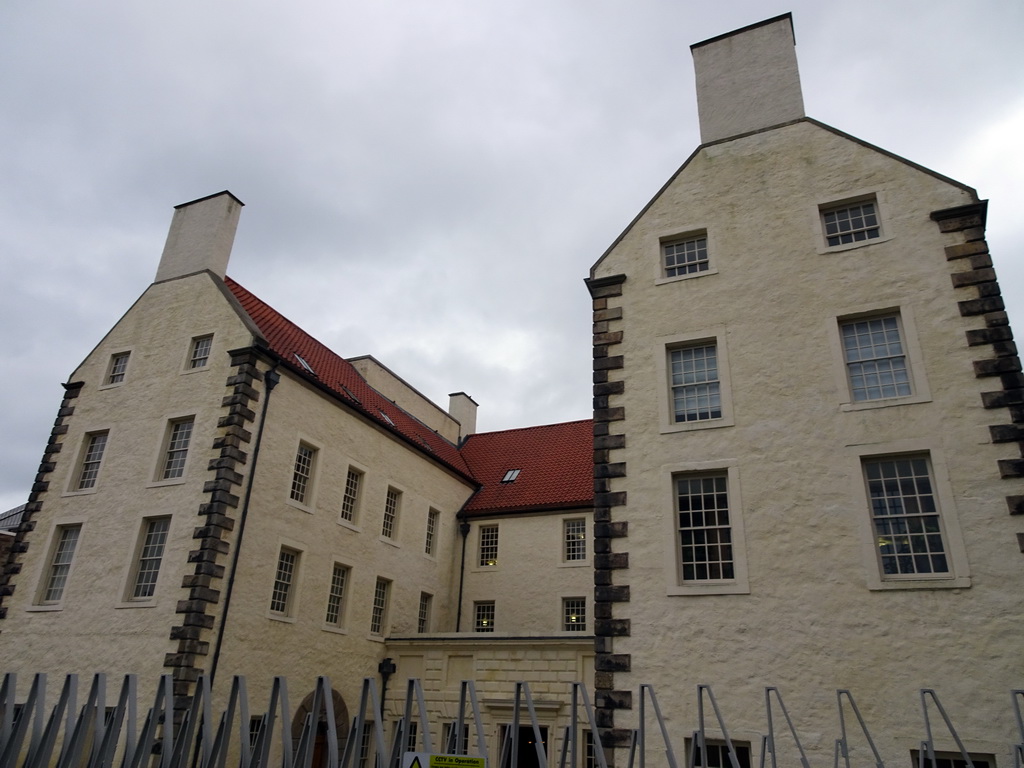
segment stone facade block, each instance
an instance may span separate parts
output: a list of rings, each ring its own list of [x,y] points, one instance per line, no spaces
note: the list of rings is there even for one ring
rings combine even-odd
[[[626,476],[626,465],[623,461],[616,463],[595,464],[594,471],[595,478],[617,478]]]
[[[1012,329],[1007,325],[993,326],[982,329],[970,330],[966,332],[967,341],[969,346],[975,346],[1005,341],[1011,341],[1013,337]]]
[[[627,552],[622,552],[618,553],[595,554],[594,559],[594,565],[595,569],[606,570],[621,570],[629,568],[629,557]]]
[[[629,602],[630,598],[630,589],[628,585],[621,585],[617,586],[595,587],[595,603]]]
[[[1021,364],[1019,358],[1015,356],[1008,356],[991,359],[977,360],[973,362],[973,366],[976,376],[983,377],[1000,375],[1004,373],[1021,371]]]
[[[630,654],[595,654],[595,670],[613,672],[626,672],[630,671],[631,663],[631,658]]]
[[[951,274],[951,280],[954,288],[958,288],[992,282],[996,281],[996,275],[993,269],[989,268],[984,268]]]
[[[604,619],[595,621],[595,634],[603,637],[626,636],[630,636],[631,627],[629,619]]]
[[[1005,310],[1005,305],[1001,297],[996,297],[975,299],[958,302],[959,311],[962,316],[973,316]]]

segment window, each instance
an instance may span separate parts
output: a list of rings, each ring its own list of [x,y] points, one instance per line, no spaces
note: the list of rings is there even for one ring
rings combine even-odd
[[[563,521],[564,561],[583,561],[587,559],[586,519],[571,519]]]
[[[701,754],[701,750],[695,743],[696,739],[686,739],[687,750],[693,752],[693,758],[690,764],[707,768],[732,768],[733,764],[731,761],[727,744],[723,742],[707,740],[705,741],[706,757]],[[749,742],[732,742],[739,768],[751,768],[751,752]]]
[[[917,750],[911,750],[912,765],[916,767],[922,764],[922,757],[925,768],[968,768],[968,764],[960,752],[934,752],[935,762],[928,759],[927,752],[923,755]],[[968,753],[974,768],[996,768],[995,756],[991,754]]]
[[[58,603],[62,600],[81,530],[81,524],[74,525],[58,526],[55,533],[55,542],[49,568],[47,570],[40,600],[40,604],[53,604]]]
[[[404,723],[404,727],[403,752],[415,752],[418,733],[418,721],[411,719]],[[403,728],[403,720],[397,720],[395,723],[395,729],[396,739],[400,728]]]
[[[135,571],[130,600],[145,600],[153,596],[169,531],[170,517],[147,519],[144,524],[141,544]]]
[[[95,488],[108,436],[108,432],[100,432],[87,435],[86,442],[77,484],[77,490],[85,490]]]
[[[112,355],[105,380],[105,385],[111,385],[123,383],[125,379],[130,356],[130,352],[123,352]]]
[[[497,565],[498,549],[498,525],[486,525],[479,528],[479,558],[478,563],[480,567],[493,567]]]
[[[373,737],[374,721],[366,721],[363,726],[363,730],[359,744],[358,763],[358,768],[368,768]]]
[[[586,599],[582,597],[571,597],[562,599],[563,627],[561,628],[565,631],[586,632]]]
[[[341,509],[341,519],[350,522],[354,522],[358,507],[363,473],[353,467],[349,467],[346,479]]]
[[[494,601],[479,601],[474,603],[474,632],[494,632],[495,616],[495,605]]]
[[[429,593],[421,592],[418,611],[417,630],[418,633],[426,633],[430,631],[430,622],[432,602],[432,597]]]
[[[401,492],[391,486],[387,490],[381,534],[384,538],[393,539],[395,534],[400,506]]]
[[[730,517],[726,475],[721,474],[707,475],[684,475],[676,478],[677,523],[680,570],[680,578],[683,583],[728,580],[735,578]]]
[[[928,459],[924,454],[863,460],[863,469],[871,511],[872,529],[883,579],[945,577],[952,571]]]
[[[502,480],[500,482],[504,484],[515,482],[522,470],[517,468],[507,470],[503,476]]]
[[[213,336],[207,335],[193,338],[191,343],[187,368],[192,370],[206,367],[210,356]]]
[[[177,420],[170,423],[161,477],[165,480],[183,477],[189,447],[193,429],[194,419],[190,418]]]
[[[847,203],[840,207],[823,209],[821,213],[826,242],[829,247],[846,245],[879,238],[881,234],[876,204],[873,199],[851,204]]]
[[[840,329],[843,351],[852,398],[856,402],[908,396],[912,394],[911,381],[901,334],[900,318],[898,314],[841,322]]]
[[[718,366],[717,344],[704,344],[669,350],[669,369],[673,418],[675,423],[705,421],[722,418],[721,386]]]
[[[333,626],[341,626],[343,614],[345,591],[350,569],[346,566],[336,563],[333,566],[326,611],[325,622]]]
[[[428,555],[433,555],[435,551],[436,536],[440,515],[438,510],[432,508],[429,509],[426,524],[426,530],[424,552]]]
[[[299,443],[294,464],[293,475],[290,490],[290,499],[304,505],[310,495],[310,482],[312,478],[317,450],[304,443]]]
[[[386,624],[391,582],[385,579],[378,577],[376,581],[372,608],[370,631],[372,635],[382,635]]]
[[[288,616],[292,613],[292,606],[293,588],[297,572],[299,552],[282,546],[280,551],[275,576],[270,604],[271,613]]]
[[[663,273],[665,277],[678,277],[708,271],[709,264],[706,232],[680,239],[661,242],[663,266]]]
[[[442,750],[450,754],[463,754],[463,752],[469,745],[469,724],[464,722],[461,737],[457,728],[457,723],[453,721],[443,723],[442,734]],[[460,743],[456,744],[457,738],[461,738]]]

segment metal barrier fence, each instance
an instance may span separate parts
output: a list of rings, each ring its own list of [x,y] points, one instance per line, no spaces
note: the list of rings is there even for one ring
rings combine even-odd
[[[363,680],[358,711],[347,731],[339,734],[329,678],[318,677],[307,713],[294,729],[286,679],[275,677],[266,709],[252,716],[245,677],[234,677],[224,710],[214,713],[209,680],[200,677],[186,711],[175,713],[172,677],[161,676],[152,706],[140,714],[137,676],[125,675],[115,696],[108,697],[107,676],[95,674],[80,707],[78,676],[66,676],[55,703],[47,706],[47,675],[35,674],[23,703],[17,703],[17,676],[7,673],[0,684],[0,768],[226,768],[229,762],[235,768],[358,768],[363,767],[372,740],[375,768],[400,768],[405,751],[436,752],[421,681],[409,679],[402,714],[388,745],[380,718],[371,716],[383,710],[374,678]],[[572,682],[568,723],[563,729],[557,768],[608,768],[594,712],[585,685]],[[680,768],[652,685],[640,685],[638,724],[625,751],[626,768],[644,768],[649,750],[661,745],[668,768]],[[475,684],[461,681],[456,720],[446,722],[444,742],[436,749],[440,753],[488,758],[488,750]],[[720,765],[709,761],[706,736],[710,724],[725,738],[720,758],[732,768],[741,768],[739,756],[710,685],[697,687],[698,726],[692,733],[687,768],[707,768]],[[537,766],[549,765],[542,729],[528,683],[516,682],[509,729],[503,729],[498,751],[500,768],[520,765],[518,734],[525,714],[532,732]],[[801,768],[811,768],[794,724],[776,687],[765,688],[767,731],[761,740],[759,768],[779,768],[776,734],[780,717],[795,746]],[[956,745],[966,768],[976,767],[934,690],[924,688],[919,692],[925,731],[918,753],[918,768],[938,767],[933,731],[937,716]],[[835,742],[833,768],[851,768],[848,714],[871,753],[876,768],[886,768],[850,690],[837,690],[840,736]],[[1012,690],[1011,699],[1018,741],[1011,746],[1014,768],[1024,768],[1024,690]],[[648,709],[659,727],[661,744],[648,738]],[[580,727],[588,729],[590,744],[581,744]],[[472,724],[476,739],[469,737]]]

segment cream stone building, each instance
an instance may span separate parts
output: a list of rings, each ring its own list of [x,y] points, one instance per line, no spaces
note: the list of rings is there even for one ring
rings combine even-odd
[[[596,263],[587,282],[594,300],[596,501],[596,568],[596,685],[607,737],[622,747],[638,724],[638,686],[652,682],[678,741],[697,730],[698,684],[710,684],[743,765],[760,755],[767,730],[765,687],[778,686],[813,765],[830,763],[840,733],[835,690],[850,688],[885,762],[908,766],[925,735],[918,689],[934,688],[977,764],[1013,765],[1010,745],[1019,741],[1009,691],[1024,686],[1020,633],[1024,594],[1024,489],[1019,406],[1024,382],[984,236],[986,206],[973,189],[809,118],[804,112],[789,14],[693,46],[702,143]],[[798,755],[776,701],[776,745],[782,764],[795,765]],[[855,764],[875,762],[848,709]],[[932,707],[936,749],[957,752],[957,745]],[[708,733],[720,740],[725,736],[705,697]],[[708,746],[712,760],[725,761],[723,741]]]
[[[509,673],[494,674],[494,662],[535,684],[540,698],[592,677],[593,653],[590,543],[592,483],[590,421],[475,435],[476,404],[462,392],[452,396],[450,414],[436,406],[372,357],[342,359],[224,274],[242,204],[226,192],[178,206],[154,282],[73,373],[5,571],[0,639],[5,671],[16,672],[137,674],[150,687],[162,673],[171,673],[181,709],[200,675],[214,678],[216,695],[224,697],[233,675],[245,675],[253,695],[264,698],[277,674],[310,688],[319,674],[334,681],[337,716],[345,731],[365,677],[424,678],[435,717],[440,723],[449,686],[468,676],[495,683],[480,689],[495,701],[507,696]],[[398,719],[405,688],[385,703],[384,718]],[[500,703],[488,719],[489,737],[500,728],[508,706]],[[545,728],[566,715],[547,708]],[[564,595],[545,588],[558,579]]]
[[[750,766],[772,746],[780,765],[798,765],[798,752],[774,693],[774,730],[769,730],[765,688],[777,687],[812,765],[830,764],[841,732],[836,690],[844,688],[851,764],[877,763],[849,710],[854,700],[885,764],[912,765],[926,735],[918,690],[934,688],[978,767],[1014,766],[1011,690],[1024,688],[1020,625],[1024,599],[1023,378],[984,237],[985,204],[972,189],[805,116],[789,14],[693,46],[702,143],[596,263],[587,281],[594,309],[594,420],[477,434],[475,401],[458,392],[444,411],[370,355],[343,359],[225,274],[242,203],[226,192],[178,206],[154,282],[72,374],[0,584],[0,649],[6,672],[138,674],[147,685],[171,672],[180,710],[200,675],[212,676],[221,701],[232,675],[245,675],[256,699],[284,674],[297,704],[319,674],[331,677],[338,728],[345,734],[367,676],[388,687],[378,719],[392,732],[408,679],[422,680],[435,745],[454,719],[462,680],[476,681],[491,760],[506,737],[519,740],[521,767],[533,768],[532,732],[511,733],[513,684],[530,683],[550,767],[557,764],[572,682],[584,682],[595,700],[600,740],[618,765],[631,764],[627,749],[645,727],[647,760],[666,764],[646,685],[652,685],[679,762],[696,758],[692,737],[705,710],[706,766]],[[939,768],[967,765],[931,706]],[[364,731],[359,768],[372,751]]]

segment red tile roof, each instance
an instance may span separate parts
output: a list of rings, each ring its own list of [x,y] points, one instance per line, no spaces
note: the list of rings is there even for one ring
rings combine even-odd
[[[472,473],[483,486],[463,508],[470,515],[584,507],[593,506],[593,485],[592,420],[571,422],[471,435],[463,444],[461,452]],[[513,482],[501,483],[507,472],[516,469],[521,470]]]
[[[420,451],[428,452],[445,464],[466,476],[470,476],[470,470],[456,446],[413,417],[371,387],[352,365],[229,277],[225,277],[225,284],[258,328],[271,350],[297,375],[320,384],[345,403],[367,415],[382,427],[398,435]],[[296,355],[307,363],[314,374],[304,368]]]

